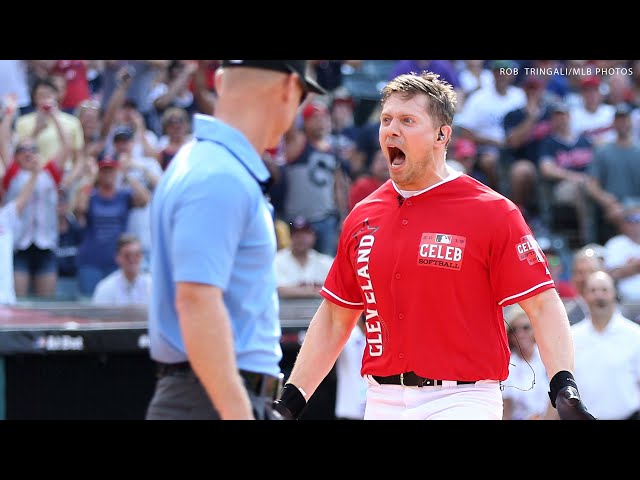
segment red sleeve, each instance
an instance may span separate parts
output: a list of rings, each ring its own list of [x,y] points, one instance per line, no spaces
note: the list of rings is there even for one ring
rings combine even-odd
[[[504,306],[519,302],[550,288],[554,288],[554,282],[549,271],[546,258],[529,227],[526,223],[519,210],[515,208],[507,213],[502,224],[494,230],[490,259],[491,282],[493,290],[496,294],[498,304]]]
[[[10,182],[16,175],[19,171],[19,167],[16,161],[12,161],[4,175],[2,182],[2,184],[4,191],[8,190]]]

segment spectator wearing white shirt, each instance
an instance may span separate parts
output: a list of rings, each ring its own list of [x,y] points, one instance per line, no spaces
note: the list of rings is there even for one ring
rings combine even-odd
[[[346,344],[336,360],[336,390],[335,417],[339,420],[364,420],[368,382],[361,374],[361,369],[363,354],[366,343],[364,315],[361,315]]]
[[[27,60],[0,60],[0,98],[8,95],[12,95],[16,97],[18,107],[22,113],[26,113],[31,105],[31,100],[27,76]]]
[[[15,304],[16,300],[13,271],[13,255],[14,233],[19,227],[19,220],[22,213],[34,190],[41,167],[36,161],[31,164],[31,175],[20,191],[16,199],[9,201],[0,208],[0,305],[10,305]]]
[[[275,258],[276,276],[279,295],[284,298],[320,297],[319,292],[323,285],[332,263],[334,257],[318,252],[312,248],[316,239],[316,233],[308,221],[302,217],[296,217],[290,226],[290,245],[278,251]]]
[[[134,178],[152,194],[162,174],[162,170],[155,158],[139,156],[134,151],[134,131],[126,125],[114,128],[113,143],[115,155],[120,163],[120,184],[126,184],[126,179],[129,175]],[[144,255],[142,265],[142,271],[149,271],[149,265],[151,249],[150,202],[142,206],[132,208],[129,214],[126,231],[137,236],[141,243]]]
[[[611,276],[602,270],[591,274],[586,280],[584,297],[589,307],[590,317],[571,327],[575,352],[575,365],[574,374],[580,386],[580,395],[596,418],[604,420],[617,420],[640,419],[640,325],[623,316],[618,307],[614,282]]]
[[[617,283],[619,293],[622,301],[626,303],[640,303],[640,199],[627,199],[624,205],[620,233],[608,240],[605,244],[605,267]]]
[[[92,299],[92,304],[106,306],[136,306],[147,305],[150,299],[151,283],[150,273],[141,273],[141,266],[143,255],[142,247],[138,238],[134,235],[126,233],[119,237],[117,245],[116,262],[120,268],[103,279],[96,286]]]
[[[494,76],[492,71],[485,67],[485,60],[463,60],[464,64],[458,75],[461,89],[465,94],[465,98],[468,98],[471,94],[480,89],[485,87],[490,88],[494,85]]]
[[[506,136],[503,124],[504,118],[507,113],[525,106],[527,102],[526,94],[521,87],[513,85],[516,77],[512,73],[517,64],[510,60],[495,60],[491,64],[494,80],[492,85],[483,87],[476,91],[467,99],[462,108],[456,116],[454,126],[458,128],[462,137],[466,137],[475,142],[478,147],[478,165],[487,176],[488,186],[497,190],[499,186],[498,167],[501,151],[505,146]]]
[[[13,260],[15,291],[18,297],[25,297],[31,293],[38,297],[54,297],[57,278],[57,259],[55,254],[58,238],[57,209],[58,197],[58,189],[62,175],[61,161],[67,149],[64,145],[58,154],[46,161],[41,161],[38,147],[33,139],[23,139],[15,146],[14,161],[9,167],[3,180],[7,201],[11,201],[19,196],[25,184],[29,182],[35,167],[39,171],[33,193],[25,206],[17,228],[14,232],[14,256]]]
[[[519,305],[515,304],[506,308],[504,312],[508,338],[511,352],[508,379],[504,382],[503,397],[504,405],[503,420],[537,420],[545,418],[551,405],[547,391],[549,382],[534,336],[530,321],[525,311]]]
[[[580,91],[582,102],[571,108],[571,130],[574,136],[585,135],[593,145],[598,145],[609,142],[615,141],[616,135],[613,125],[615,112],[615,107],[604,102],[604,97],[600,90],[601,78],[596,76],[589,76],[582,79],[580,83]]]

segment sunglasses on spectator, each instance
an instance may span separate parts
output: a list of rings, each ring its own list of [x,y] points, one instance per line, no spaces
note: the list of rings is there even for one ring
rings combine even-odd
[[[20,145],[16,147],[15,153],[29,152],[33,153],[37,153],[39,150],[37,146],[33,145]]]
[[[637,214],[633,214],[625,216],[625,221],[631,223],[640,223],[640,213],[635,213]]]

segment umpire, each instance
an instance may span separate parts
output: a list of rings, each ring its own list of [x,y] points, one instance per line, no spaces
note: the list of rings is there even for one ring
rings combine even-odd
[[[216,117],[197,114],[194,119],[194,139],[179,150],[156,188],[151,209],[152,248],[151,265],[153,284],[149,323],[151,357],[158,363],[158,378],[155,391],[147,412],[147,419],[280,419],[270,406],[279,391],[281,351],[280,340],[281,334],[274,262],[276,243],[272,206],[264,193],[271,177],[261,157],[265,150],[277,146],[283,134],[293,123],[298,108],[309,92],[325,93],[314,81],[306,77],[306,60],[224,60],[216,75]]]

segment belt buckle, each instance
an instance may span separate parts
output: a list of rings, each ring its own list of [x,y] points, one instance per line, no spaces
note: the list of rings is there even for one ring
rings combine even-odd
[[[420,387],[431,386],[436,386],[437,384],[437,380],[432,379],[428,378],[423,378],[421,382],[420,382],[418,386]]]
[[[400,385],[404,387],[405,386],[407,386],[404,383],[404,373],[400,373]]]

